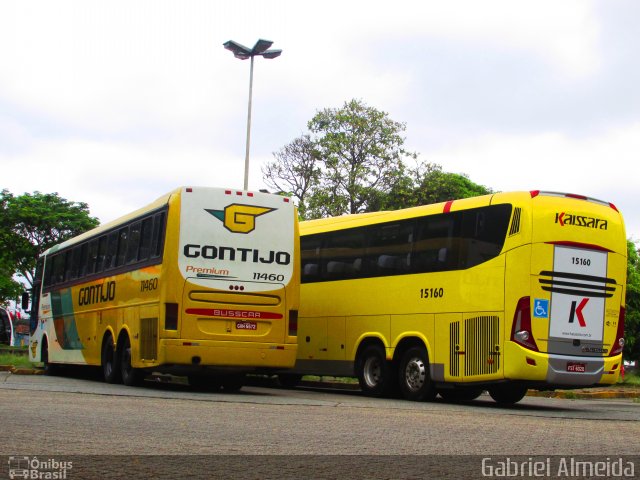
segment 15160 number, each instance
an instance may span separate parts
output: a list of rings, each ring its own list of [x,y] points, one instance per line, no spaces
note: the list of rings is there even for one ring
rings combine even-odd
[[[420,298],[423,299],[442,298],[444,295],[444,289],[440,287],[440,288],[435,287],[437,288],[426,288],[420,289]]]

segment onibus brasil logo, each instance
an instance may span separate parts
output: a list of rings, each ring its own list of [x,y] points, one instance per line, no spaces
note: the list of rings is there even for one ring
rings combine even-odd
[[[224,227],[234,233],[241,233],[246,234],[251,232],[255,229],[256,217],[266,214],[277,209],[250,205],[236,204],[231,204],[221,210],[204,209],[209,213],[223,222]]]

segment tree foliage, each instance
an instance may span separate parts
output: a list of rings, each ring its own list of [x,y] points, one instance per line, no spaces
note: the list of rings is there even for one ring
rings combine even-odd
[[[377,201],[371,204],[375,210],[391,210],[441,202],[493,193],[491,189],[475,183],[466,175],[446,172],[443,171],[441,166],[433,163],[420,163],[413,169],[409,169],[406,174],[402,174],[389,192],[380,192]]]
[[[2,278],[0,285],[11,282],[14,274],[20,274],[31,286],[37,259],[45,250],[63,241],[97,226],[99,222],[96,218],[90,217],[87,203],[67,201],[56,193],[42,193],[37,191],[32,194],[26,193],[16,197],[5,189],[0,194],[1,215],[0,220],[0,250],[4,252],[0,264],[4,267],[0,272]]]
[[[291,195],[297,199],[301,218],[314,218],[369,211],[379,203],[380,192],[390,192],[400,182],[405,171],[404,159],[417,157],[404,149],[404,139],[401,134],[405,129],[405,124],[390,119],[387,113],[368,106],[359,100],[351,100],[338,109],[329,108],[317,112],[307,125],[310,133],[305,134],[274,154],[275,160],[263,168],[265,183],[270,187]]]
[[[380,191],[390,191],[403,173],[404,167],[403,159],[407,157],[415,158],[415,154],[408,153],[404,148],[404,138],[401,133],[406,129],[405,124],[390,119],[387,113],[368,106],[358,100],[351,100],[338,109],[325,109],[316,113],[308,124],[309,130],[316,135],[316,142],[319,156],[322,160],[322,176],[311,206],[316,213],[322,216],[333,216],[342,214],[369,211],[371,199]]]
[[[626,295],[625,326],[625,336],[624,357],[628,359],[634,359],[640,362],[640,256],[638,250],[638,245],[629,239],[627,242],[628,252],[627,284]]]
[[[263,172],[265,182],[269,188],[274,189],[280,193],[288,194],[298,199],[300,217],[305,218],[309,195],[313,187],[319,183],[320,175],[319,153],[309,134],[305,134],[297,138],[274,154],[275,161],[265,165]]]

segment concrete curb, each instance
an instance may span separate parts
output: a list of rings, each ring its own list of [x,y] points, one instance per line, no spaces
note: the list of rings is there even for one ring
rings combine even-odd
[[[7,371],[17,375],[40,375],[44,374],[44,370],[35,368],[23,367],[18,367],[11,365],[0,365],[0,371]]]

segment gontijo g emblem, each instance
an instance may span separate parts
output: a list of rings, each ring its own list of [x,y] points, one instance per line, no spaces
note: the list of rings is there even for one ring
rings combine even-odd
[[[227,205],[224,210],[220,210],[204,209],[209,213],[223,222],[225,228],[234,233],[241,233],[246,234],[252,232],[255,228],[256,217],[266,214],[277,209],[250,205],[236,204]]]

